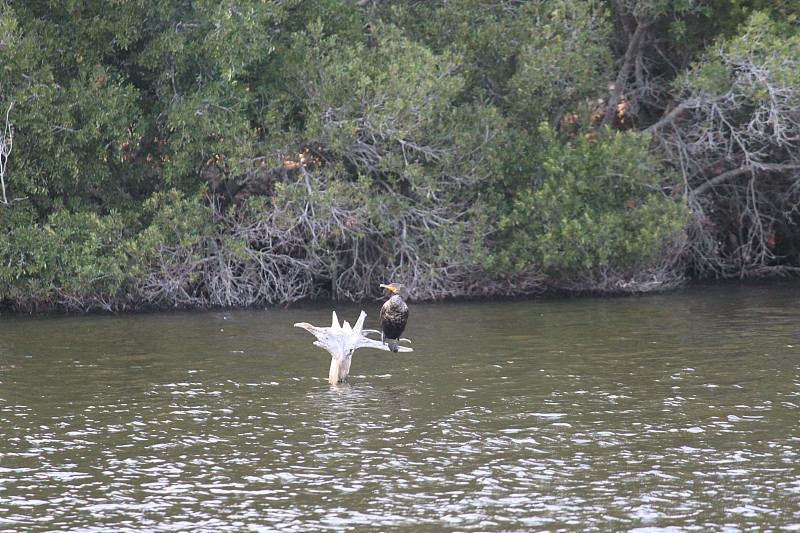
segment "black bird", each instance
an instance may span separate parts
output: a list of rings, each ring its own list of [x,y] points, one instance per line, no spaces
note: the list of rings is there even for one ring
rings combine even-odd
[[[381,331],[382,342],[385,344],[387,339],[394,340],[394,343],[389,342],[389,349],[393,352],[398,352],[400,336],[406,328],[409,314],[409,310],[408,306],[404,300],[409,297],[409,292],[405,286],[401,284],[393,283],[388,285],[381,284],[380,287],[388,289],[394,293],[388,301],[384,303],[380,311]]]

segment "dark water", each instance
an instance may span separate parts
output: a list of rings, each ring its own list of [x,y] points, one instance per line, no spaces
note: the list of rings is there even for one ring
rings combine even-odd
[[[300,320],[327,326],[333,307],[247,312],[0,320],[0,532],[80,531],[85,532],[516,531],[759,532],[800,530],[800,285],[784,283],[768,287],[708,287],[643,299],[427,305],[414,305],[407,334],[414,342],[411,355],[359,349],[354,357],[349,384],[333,387],[327,383],[329,355],[311,344],[313,336],[291,326]],[[361,307],[337,306],[340,317],[354,322]],[[366,304],[368,328],[376,326],[378,303]]]

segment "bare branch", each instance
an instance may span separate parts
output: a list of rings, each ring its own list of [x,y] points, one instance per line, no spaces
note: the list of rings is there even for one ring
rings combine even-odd
[[[10,114],[15,102],[11,102],[6,113],[6,120],[2,138],[0,138],[0,185],[2,189],[2,203],[8,205],[9,203],[6,191],[6,183],[5,179],[7,166],[8,157],[10,156],[13,146],[13,138],[14,134],[12,125],[10,119]]]
[[[759,173],[759,171],[772,172],[785,172],[795,170],[800,170],[800,163],[772,164],[763,163],[754,165],[747,167],[742,167],[724,172],[708,180],[703,182],[697,187],[689,192],[691,195],[696,196],[703,194],[709,189],[719,185],[729,180],[731,180],[743,175]]]
[[[683,101],[658,121],[642,131],[649,134],[655,134],[664,128],[674,123],[680,116],[680,115],[690,107],[690,101]]]

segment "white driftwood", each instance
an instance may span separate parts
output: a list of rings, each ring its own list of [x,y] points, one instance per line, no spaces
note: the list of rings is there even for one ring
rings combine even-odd
[[[362,310],[354,328],[345,320],[340,327],[336,311],[332,315],[332,325],[328,327],[319,327],[303,322],[294,324],[294,326],[304,329],[313,334],[317,339],[313,344],[325,349],[331,354],[332,358],[329,374],[329,380],[331,384],[346,381],[349,374],[352,356],[355,349],[365,347],[389,351],[388,346],[380,341],[369,338],[365,335],[372,333],[381,334],[376,330],[364,330],[363,325],[367,314]],[[398,352],[412,352],[410,347],[400,346]],[[407,339],[401,339],[409,342]]]

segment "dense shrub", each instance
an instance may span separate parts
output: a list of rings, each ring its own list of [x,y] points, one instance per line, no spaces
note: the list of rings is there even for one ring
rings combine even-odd
[[[680,271],[674,268],[684,243],[681,237],[689,213],[682,202],[671,199],[663,178],[654,172],[655,166],[647,151],[648,138],[637,134],[616,132],[606,128],[593,135],[564,140],[545,122],[539,126],[540,147],[535,156],[538,168],[528,187],[517,189],[509,209],[499,222],[499,243],[495,268],[505,272],[533,268],[544,272],[556,287],[577,290],[621,290],[628,287],[637,290],[656,289],[679,281]]]
[[[635,292],[673,286],[687,270],[723,275],[792,270],[800,261],[796,210],[797,8],[793,2],[607,2],[438,0],[411,4],[404,2],[215,0],[47,1],[0,1],[0,186],[0,299],[18,309],[116,310],[154,306],[253,306],[319,298],[356,299],[377,296],[379,283],[395,278],[413,286],[419,299],[480,295],[538,294],[548,290]]]

